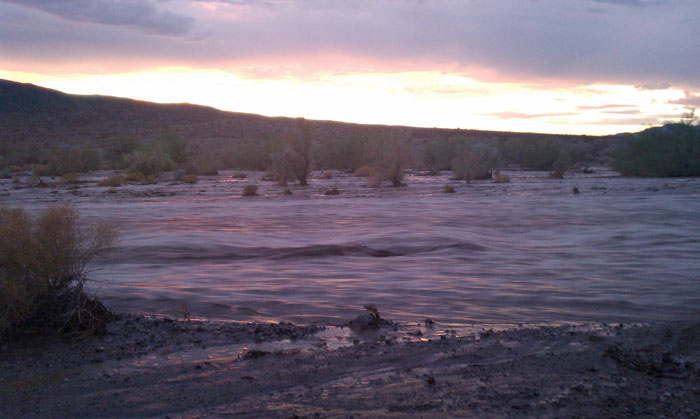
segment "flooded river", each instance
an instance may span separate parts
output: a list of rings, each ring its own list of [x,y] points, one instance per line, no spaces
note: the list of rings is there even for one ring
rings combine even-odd
[[[193,185],[163,182],[152,185],[134,185],[111,189],[94,185],[104,174],[96,175],[74,192],[66,188],[14,189],[11,179],[1,181],[0,205],[21,205],[33,212],[53,203],[71,202],[88,221],[102,219],[119,227],[120,240],[111,252],[91,266],[91,288],[112,310],[223,320],[286,320],[303,323],[339,324],[359,314],[362,304],[375,304],[386,319],[420,323],[426,318],[453,325],[480,323],[520,324],[596,321],[639,321],[700,318],[700,179],[625,179],[610,171],[599,170],[591,174],[568,174],[564,180],[549,179],[544,172],[509,171],[512,182],[501,184],[484,181],[467,183],[450,180],[448,172],[437,176],[408,175],[406,187],[368,187],[364,179],[336,172],[328,179],[316,171],[309,187],[290,186],[292,195],[283,194],[284,187],[261,180],[263,173],[247,172],[244,180],[227,171]],[[259,185],[258,197],[240,197],[244,186],[251,183]],[[443,186],[452,183],[457,193],[444,193]],[[329,196],[323,193],[335,186],[342,194]]]

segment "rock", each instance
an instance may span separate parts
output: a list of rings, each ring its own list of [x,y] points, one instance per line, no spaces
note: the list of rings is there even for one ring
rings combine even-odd
[[[424,323],[426,327],[432,327],[434,325],[434,321],[432,319],[428,318],[426,319],[425,319]]]
[[[580,192],[578,188],[577,187],[573,187],[572,192],[575,194],[579,194]]]
[[[351,321],[348,324],[352,329],[359,330],[376,329],[380,327],[381,318],[375,305],[368,305],[363,307],[369,312],[360,315]]]

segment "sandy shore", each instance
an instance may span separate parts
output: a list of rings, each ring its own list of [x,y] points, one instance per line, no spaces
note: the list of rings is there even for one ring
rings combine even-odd
[[[0,348],[0,417],[344,417],[569,417],[700,417],[700,324],[599,325],[521,328],[462,336],[439,332],[439,325],[415,326],[389,325],[374,331],[352,332],[346,328],[301,327],[289,324],[240,324],[156,319],[133,315],[118,315],[106,335],[74,340],[43,338],[3,344]]]

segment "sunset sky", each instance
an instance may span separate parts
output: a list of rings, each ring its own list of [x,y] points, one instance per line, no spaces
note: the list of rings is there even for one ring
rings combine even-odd
[[[72,93],[113,95],[160,102],[190,102],[233,111],[357,122],[497,130],[601,134],[633,131],[679,118],[691,108],[700,107],[700,0],[402,0],[120,0],[0,0],[0,78],[31,83]]]

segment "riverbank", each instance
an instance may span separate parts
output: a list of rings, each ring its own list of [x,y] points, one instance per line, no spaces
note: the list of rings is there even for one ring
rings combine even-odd
[[[610,417],[615,416],[700,417],[700,324],[607,325],[601,324],[533,328],[523,327],[499,331],[485,330],[471,337],[441,332],[440,324],[415,326],[389,323],[377,330],[360,331],[338,328],[277,324],[200,322],[119,314],[105,335],[73,340],[40,338],[2,344],[0,355],[0,417],[224,417],[302,417],[453,416]]]

